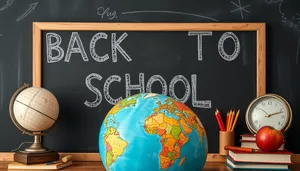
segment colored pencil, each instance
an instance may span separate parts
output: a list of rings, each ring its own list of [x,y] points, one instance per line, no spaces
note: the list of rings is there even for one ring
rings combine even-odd
[[[232,119],[232,110],[230,110],[229,115],[229,121],[227,131],[230,131]]]
[[[215,116],[219,127],[220,132],[222,129],[219,117],[218,118],[217,112],[215,112]]]
[[[233,124],[235,116],[235,111],[233,109],[232,113],[231,122],[229,129],[230,133],[232,130]]]
[[[233,150],[243,152],[255,152],[259,150],[257,149],[243,147],[231,146],[230,146],[225,146],[224,149],[227,150]]]
[[[233,131],[236,125],[237,120],[239,116],[240,111],[239,109],[235,117],[233,125],[231,129],[231,131]]]
[[[225,128],[223,120],[220,113],[218,109],[217,110],[218,116],[220,119],[222,130],[223,131],[225,131]]]
[[[220,131],[225,131],[224,125],[220,114],[218,110],[217,111],[216,109],[215,114],[219,127]]]
[[[226,120],[226,132],[228,128],[229,113],[227,111]]]

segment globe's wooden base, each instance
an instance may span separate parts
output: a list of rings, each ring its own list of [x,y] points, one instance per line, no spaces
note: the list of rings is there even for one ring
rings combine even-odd
[[[14,161],[17,162],[24,164],[35,164],[51,162],[59,160],[59,156],[58,152],[52,151],[40,153],[34,153],[18,151],[19,152],[15,152],[14,157]]]

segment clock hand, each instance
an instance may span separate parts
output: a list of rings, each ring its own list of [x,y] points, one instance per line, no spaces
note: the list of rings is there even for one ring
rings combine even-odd
[[[266,115],[265,117],[269,117],[269,114],[264,110],[258,107],[257,108],[263,111]]]
[[[268,117],[270,117],[270,116],[282,113],[282,111],[278,112],[276,112],[271,114],[270,113]]]

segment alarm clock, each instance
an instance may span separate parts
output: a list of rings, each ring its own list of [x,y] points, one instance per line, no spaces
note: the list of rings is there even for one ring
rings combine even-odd
[[[266,126],[271,126],[276,129],[282,131],[282,133],[284,133],[288,130],[291,125],[292,119],[292,110],[288,102],[282,97],[280,95],[274,94],[269,93],[255,98],[249,105],[247,109],[245,118],[246,124],[249,130],[254,134],[256,134],[261,127]]]

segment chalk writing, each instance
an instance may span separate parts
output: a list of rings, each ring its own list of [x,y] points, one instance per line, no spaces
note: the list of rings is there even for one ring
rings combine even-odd
[[[208,100],[202,100],[204,101],[197,100],[197,74],[191,75],[192,89],[189,81],[184,75],[178,75],[174,76],[170,83],[169,88],[169,93],[171,97],[183,103],[187,102],[192,94],[192,106],[200,108],[211,108],[212,101]],[[102,94],[100,90],[96,87],[92,85],[92,80],[96,79],[97,80],[101,81],[103,77],[96,73],[92,73],[86,77],[86,85],[88,89],[96,95],[96,99],[92,102],[86,101],[83,103],[88,107],[92,107],[90,108],[96,107],[101,104],[102,100]],[[138,76],[139,80],[137,84],[131,84],[131,75],[127,73],[125,75],[125,92],[126,90],[125,98],[126,98],[132,95],[131,92],[133,90],[137,90],[141,93],[145,93],[145,73],[139,73]],[[114,105],[118,102],[124,98],[122,96],[115,99],[111,97],[109,91],[110,91],[109,86],[110,88],[111,83],[116,81],[120,83],[122,82],[122,78],[117,75],[113,75],[108,77],[104,83],[104,96],[106,101],[112,105]],[[147,82],[147,93],[160,93],[158,92],[151,92],[151,86],[154,81],[159,81],[162,86],[162,93],[167,96],[168,88],[167,84],[164,78],[160,75],[152,75]],[[180,98],[175,94],[176,84],[181,81],[184,85],[185,92],[183,97]]]
[[[197,35],[198,39],[197,38],[198,50],[198,60],[201,61],[202,61],[203,58],[202,53],[202,45],[203,47],[202,43],[203,45],[202,40],[202,36],[212,36],[212,32],[189,32],[188,35],[190,36]]]
[[[125,74],[126,90],[126,97],[132,96],[131,95],[131,90],[139,90],[141,94],[142,93],[146,92],[145,91],[144,80],[144,73],[140,73],[139,76],[139,84],[131,85],[131,81],[130,74]]]
[[[167,84],[163,77],[159,75],[152,75],[154,76],[150,77],[147,83],[146,90],[147,93],[151,93],[153,91],[151,90],[152,88],[153,83],[157,81],[161,84],[162,90],[163,91],[159,94],[167,95],[168,91],[167,93]]]
[[[102,99],[102,95],[100,91],[95,87],[91,84],[91,80],[94,79],[96,79],[100,81],[102,80],[102,78],[99,74],[95,73],[91,73],[91,74],[87,76],[85,82],[88,89],[93,92],[96,96],[96,97],[95,101],[91,102],[86,101],[83,103],[87,106],[93,108],[91,107],[96,107],[101,103]]]
[[[174,14],[183,15],[196,17],[200,18],[214,21],[218,21],[218,20],[213,18],[197,14],[188,13],[173,11],[152,11],[148,10],[150,11],[130,11],[121,13],[124,15],[129,14],[147,13],[159,13]]]
[[[225,32],[220,38],[218,42],[218,50],[219,54],[224,60],[231,61],[238,57],[241,49],[240,46],[240,41],[238,37],[232,32]],[[64,49],[60,46],[62,42],[62,38],[59,34],[50,32],[51,33],[46,33],[46,45],[47,63],[54,63],[58,62],[63,59],[64,55]],[[88,54],[87,54],[82,41],[80,37],[78,32],[72,32],[71,37],[69,41],[67,51],[65,57],[65,62],[70,62],[73,53],[80,53],[83,61],[87,62],[89,61]],[[124,32],[118,39],[116,33],[111,33],[111,50],[112,62],[118,62],[118,51],[127,62],[133,61],[132,59],[123,48],[120,44],[128,37],[128,33]],[[102,62],[106,61],[110,58],[108,54],[102,55],[104,56],[99,56],[96,52],[96,45],[97,41],[104,39],[107,41],[108,37],[107,33],[100,32],[97,33],[90,39],[89,50],[91,57],[97,62]],[[197,36],[197,42],[198,60],[201,61],[203,60],[203,43],[202,36],[212,36],[212,32],[188,32],[188,36]],[[225,52],[224,45],[225,40],[229,39],[229,38],[233,40],[234,46],[234,52],[230,55]],[[55,50],[57,53],[53,53]],[[53,54],[57,54],[54,57]]]
[[[83,46],[83,44],[79,36],[78,32],[72,32],[72,33],[68,46],[65,59],[66,62],[69,62],[72,54],[75,53],[80,53],[82,58],[83,58],[83,61],[88,61],[88,59],[87,55]],[[78,47],[73,47],[75,46],[75,42]]]
[[[300,43],[300,39],[299,37],[298,43],[296,55],[296,64],[298,64],[299,57]]]
[[[53,33],[47,33],[46,36],[47,55],[47,61],[48,63],[52,63],[60,61],[64,56],[64,50],[58,45],[60,45],[62,40],[60,35]],[[54,50],[58,53],[57,55],[53,57],[53,50]],[[52,38],[55,38],[55,41],[53,42],[52,43]]]
[[[231,61],[235,59],[239,55],[240,51],[240,43],[238,38],[234,33],[230,32],[227,32],[223,34],[219,40],[218,46],[218,50],[220,55],[224,60]],[[229,38],[231,38],[233,40],[235,47],[233,54],[229,55],[225,52],[224,45],[225,40]]]
[[[64,57],[64,51],[60,45],[62,41],[60,35],[56,33],[47,33],[46,36],[47,59],[48,64],[49,63],[53,63],[58,62]],[[85,62],[89,61],[89,60],[78,32],[72,32],[71,38],[70,38],[66,55],[65,56],[65,62],[70,62],[71,56],[74,53],[80,53],[82,57]],[[125,58],[128,63],[132,60],[128,54],[126,52],[121,46],[120,44],[125,40],[128,35],[125,31],[117,40],[116,35],[116,33],[111,33],[111,48],[112,60],[113,62],[117,62],[118,56],[117,57],[118,52]],[[95,46],[97,41],[101,39],[107,39],[108,35],[105,33],[97,33],[91,39],[89,48],[90,50],[90,54],[95,61],[99,62],[103,62],[109,59],[109,55],[105,54],[104,56],[100,56],[96,54]],[[53,51],[57,51],[58,52],[56,56],[53,56]],[[77,46],[76,48],[75,44],[76,42]]]
[[[110,20],[112,20],[116,18],[118,18],[116,11],[112,10],[108,7],[109,8],[99,7],[97,9],[97,15],[101,16],[101,19],[104,19],[106,17]]]
[[[0,11],[2,11],[6,9],[12,5],[14,1],[15,0],[7,0],[5,5],[4,6],[0,8]]]
[[[204,108],[211,108],[212,106],[212,102],[209,100],[197,100],[197,76],[198,75],[194,74],[191,76],[192,84],[192,103],[193,107]]]
[[[190,85],[188,81],[185,77],[181,75],[178,75],[176,76],[171,80],[169,88],[169,92],[170,96],[174,98],[175,100],[180,101],[183,103],[185,103],[189,98],[191,90]],[[179,81],[183,83],[185,88],[185,92],[183,97],[182,98],[178,98],[175,93],[175,84]]]
[[[38,2],[34,3],[33,3],[29,5],[29,9],[26,10],[21,16],[16,19],[16,21],[20,21],[21,20],[30,14],[36,7],[38,3]]]
[[[151,76],[146,83],[144,73],[138,73],[138,81],[133,84],[131,80],[132,76],[130,73],[125,73],[123,77],[116,75],[112,75],[106,78],[103,84],[103,94],[94,84],[94,79],[102,82],[103,78],[99,73],[90,73],[85,79],[85,84],[88,90],[95,94],[95,101],[84,101],[85,106],[92,108],[99,106],[104,98],[109,104],[114,105],[124,98],[121,96],[114,99],[110,94],[110,86],[116,82],[120,83],[124,82],[125,98],[131,96],[133,91],[137,91],[140,93],[152,93],[152,85],[153,87],[154,82],[158,82],[161,86],[161,90],[153,93],[160,93],[165,95],[169,94],[173,98],[183,103],[187,102],[191,97],[191,100],[193,107],[204,108],[211,108],[213,103],[209,100],[197,100],[197,75],[195,74],[191,75],[191,80],[189,80],[184,76],[179,74],[174,76],[168,85],[166,81],[162,76],[157,74]],[[126,47],[126,40],[129,36],[128,32],[118,33],[120,36],[117,37],[117,33],[112,33],[98,32],[90,37],[89,42],[89,46],[84,46],[84,41],[83,43],[78,32],[72,32],[71,37],[63,44],[69,44],[65,50],[61,45],[64,40],[62,38],[58,33],[48,32],[45,37],[47,59],[47,63],[56,63],[60,61],[63,61],[67,63],[71,62],[72,53],[79,53],[83,62],[90,62],[89,57],[100,63],[110,59],[110,54],[103,52],[96,51],[96,45],[98,41],[109,41],[111,46],[109,50],[111,53],[111,58],[113,63],[118,62],[117,54],[121,54],[124,59],[128,62],[134,61],[133,60],[124,49]],[[217,43],[217,48],[221,58],[226,61],[234,61],[239,55],[241,50],[240,41],[237,35],[232,32],[226,32],[221,35]],[[197,44],[195,51],[197,50],[197,60],[201,62],[204,58],[203,53],[204,35],[207,40],[213,35],[212,31],[201,32],[193,31],[187,32],[187,36],[196,36]],[[224,44],[227,39],[232,39],[234,49],[232,55],[225,52]],[[178,97],[176,93],[176,85],[181,82],[184,86],[183,91],[183,97]],[[89,51],[85,51],[84,47],[89,47]],[[102,57],[99,53],[102,53]]]
[[[120,97],[116,99],[114,99],[110,96],[109,89],[111,83],[115,81],[120,82],[121,82],[121,77],[117,75],[113,75],[111,76],[105,81],[104,86],[104,96],[107,102],[111,104],[111,105],[115,105],[116,104],[120,101],[123,99]]]
[[[218,46],[218,50],[220,55],[224,60],[231,61],[235,59],[239,55],[240,51],[240,43],[238,37],[232,32],[225,32],[221,37],[219,40]],[[203,58],[202,53],[203,45],[202,36],[212,36],[212,32],[189,32],[188,35],[191,36],[197,35],[198,40],[197,38],[198,60],[201,61],[202,61]],[[224,46],[224,42],[229,38],[230,38],[233,40],[235,49],[232,55],[228,55],[225,51]]]
[[[129,35],[126,32],[122,34],[118,39],[117,41],[116,38],[116,33],[112,33],[112,41],[111,39],[112,45],[112,58],[113,62],[117,62],[117,50],[122,54],[125,59],[129,62],[132,60],[122,47],[121,48],[120,43]]]
[[[90,53],[93,58],[98,62],[103,62],[109,59],[109,55],[108,54],[102,55],[104,56],[99,56],[96,52],[95,45],[96,47],[96,42],[100,39],[107,39],[108,35],[104,33],[99,33],[95,34],[91,40],[90,45]]]
[[[245,9],[246,8],[248,7],[251,6],[251,5],[242,6],[240,0],[238,0],[238,4],[236,4],[236,3],[232,1],[230,2],[238,8],[233,10],[232,9],[231,14],[233,12],[240,11],[240,13],[243,20],[244,18],[243,11],[244,11],[248,13],[249,13],[251,12]]]
[[[299,32],[300,28],[300,17],[299,13],[295,13],[292,17],[288,18],[282,10],[283,0],[266,0],[264,1],[268,4],[277,3],[279,4],[278,9],[278,11],[281,15],[281,19],[283,23],[287,24],[290,28],[294,28],[298,30]]]

